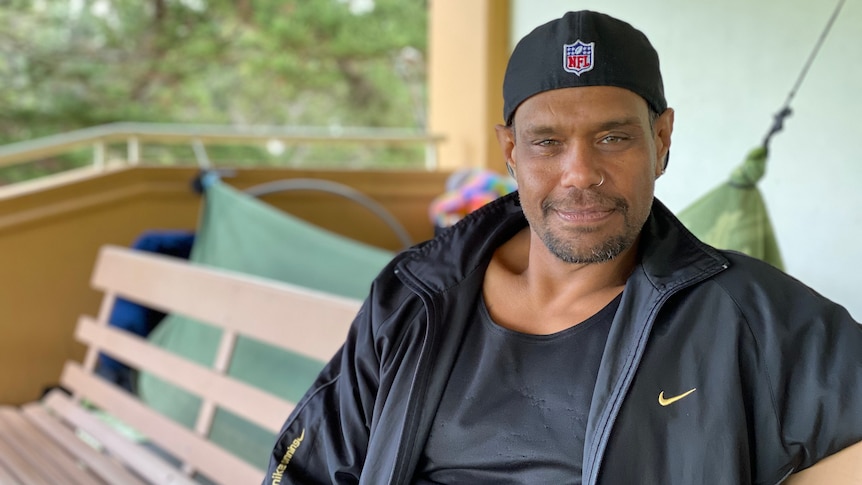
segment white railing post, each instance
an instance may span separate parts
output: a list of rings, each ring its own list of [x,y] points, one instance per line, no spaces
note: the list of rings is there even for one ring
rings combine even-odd
[[[129,165],[138,165],[140,161],[140,146],[139,139],[133,136],[128,138],[127,143],[127,161]]]
[[[437,159],[438,155],[437,145],[436,141],[431,141],[426,144],[425,157],[425,166],[426,170],[430,171],[434,171],[437,169],[438,161]]]
[[[212,167],[212,165],[209,159],[207,154],[206,149],[201,139],[197,138],[192,138],[192,147],[195,154],[198,165],[201,169],[208,169]]]
[[[94,143],[93,164],[94,169],[102,172],[105,168],[105,143],[102,141],[98,141]]]

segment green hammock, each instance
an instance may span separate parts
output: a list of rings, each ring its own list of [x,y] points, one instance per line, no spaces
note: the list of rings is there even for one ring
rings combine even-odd
[[[720,249],[736,250],[765,261],[783,270],[783,263],[765,204],[757,185],[765,172],[767,149],[760,147],[751,151],[745,161],[733,171],[729,180],[711,191],[680,212],[678,216],[685,226],[703,241]]]
[[[193,263],[218,267],[283,281],[343,296],[361,299],[366,297],[371,281],[394,254],[332,233],[278,210],[257,199],[216,181],[206,189],[204,208],[190,258]],[[239,338],[228,374],[295,402],[305,393],[324,364],[247,338]],[[148,338],[159,346],[208,366],[212,365],[221,334],[219,330],[179,315],[168,315]],[[275,435],[224,410],[217,410],[209,439],[260,468],[265,468]],[[138,381],[138,392],[147,404],[169,417],[190,428],[194,427],[200,404],[199,399],[149,374],[142,374]]]
[[[700,239],[718,248],[736,250],[765,261],[780,269],[784,268],[772,226],[762,197],[756,183],[764,176],[770,139],[783,129],[784,119],[792,114],[791,103],[844,4],[846,0],[840,0],[816,42],[782,107],[774,116],[773,124],[765,137],[761,146],[749,152],[747,159],[733,172],[729,181],[711,191],[678,214],[683,223]]]

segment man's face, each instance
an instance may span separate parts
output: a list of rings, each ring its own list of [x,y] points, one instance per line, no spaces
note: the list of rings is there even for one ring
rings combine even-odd
[[[673,121],[673,110],[667,110],[650,126],[649,112],[646,102],[633,92],[617,87],[597,86],[559,89],[543,92],[524,101],[516,111],[512,127],[497,126],[497,134],[507,160],[515,170],[523,210],[533,232],[556,257],[568,263],[595,263],[611,260],[634,244],[651,209],[655,181],[662,171],[661,162],[669,147]]]

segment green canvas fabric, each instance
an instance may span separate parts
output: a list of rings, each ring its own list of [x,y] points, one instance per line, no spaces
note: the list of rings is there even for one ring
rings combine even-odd
[[[190,259],[193,263],[212,266],[287,282],[343,296],[361,299],[367,295],[371,281],[394,254],[335,234],[303,221],[216,180],[208,189]],[[296,402],[311,385],[324,363],[278,349],[251,339],[239,338],[228,374]],[[212,365],[221,334],[219,330],[180,315],[170,315],[147,337],[157,345],[207,366]],[[275,438],[273,434],[220,409],[214,419],[210,440],[264,469]],[[152,407],[189,428],[193,428],[200,405],[199,399],[149,374],[141,374],[138,380],[138,391],[142,399]]]
[[[783,263],[770,219],[763,199],[757,185],[764,174],[767,158],[767,150],[761,147],[751,151],[744,162],[733,171],[729,180],[711,191],[680,212],[678,216],[688,229],[705,242],[718,248],[736,250],[770,263],[778,268],[783,269]]]

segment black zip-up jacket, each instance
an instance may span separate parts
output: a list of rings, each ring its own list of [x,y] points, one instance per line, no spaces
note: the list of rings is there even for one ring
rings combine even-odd
[[[737,253],[719,251],[699,241],[657,200],[640,239],[638,264],[627,283],[604,350],[588,419],[583,460],[583,485],[680,484],[778,484],[792,473],[862,439],[862,327],[843,309],[770,265]],[[285,422],[271,456],[265,484],[361,483],[369,485],[410,484],[465,329],[482,286],[484,271],[495,249],[527,225],[514,193],[485,206],[434,239],[397,255],[375,280],[343,346]]]

